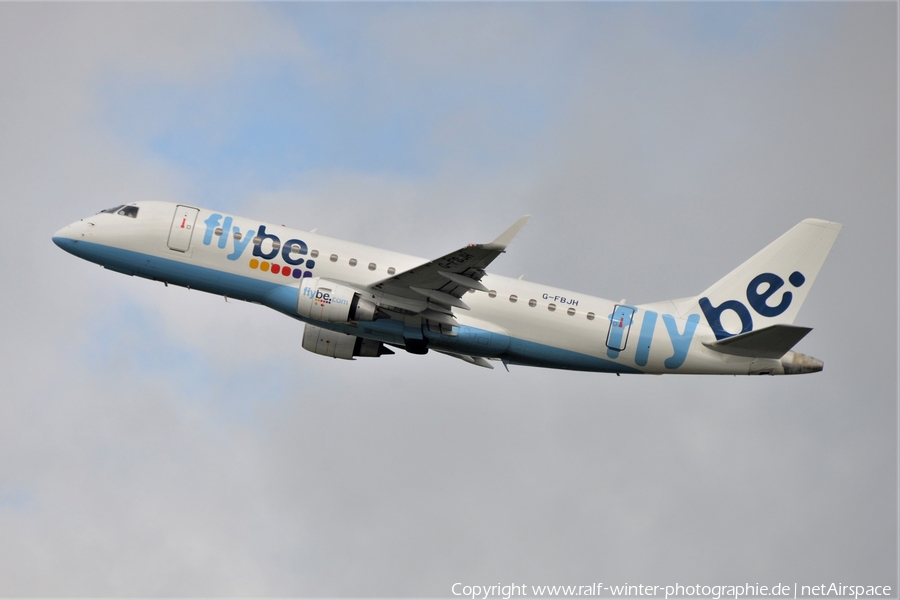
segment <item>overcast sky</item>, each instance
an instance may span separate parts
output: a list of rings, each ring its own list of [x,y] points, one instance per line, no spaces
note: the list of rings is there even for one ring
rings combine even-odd
[[[0,249],[3,378],[0,384],[0,595],[239,595],[447,596],[453,583],[850,584],[897,586],[897,5],[884,3],[315,4],[0,4],[0,195],[7,218]],[[845,224],[797,320],[815,329],[796,349],[826,362],[820,374],[792,377],[609,376],[514,367],[487,371],[441,355],[334,361],[301,350],[302,325],[267,309],[116,274],[61,252],[49,239],[58,228],[109,206],[148,198],[194,204],[427,257],[493,238],[524,213],[535,216],[491,271],[632,303],[695,295],[806,216]]]

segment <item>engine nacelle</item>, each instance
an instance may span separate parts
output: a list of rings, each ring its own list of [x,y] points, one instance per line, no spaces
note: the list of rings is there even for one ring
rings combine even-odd
[[[395,354],[380,342],[321,328],[310,324],[306,324],[302,341],[302,348],[314,353],[335,358],[351,360],[356,356],[369,357],[376,357],[386,354]]]
[[[298,298],[297,311],[300,315],[316,320],[335,323],[345,323],[351,321],[374,321],[377,309],[376,304],[361,298],[359,293],[348,287],[315,277],[302,279]]]

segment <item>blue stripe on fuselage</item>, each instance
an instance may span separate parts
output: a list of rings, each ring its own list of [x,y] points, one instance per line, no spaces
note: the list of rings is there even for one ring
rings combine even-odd
[[[512,364],[579,371],[642,374],[643,372],[635,368],[608,360],[577,352],[516,338],[510,338],[510,346],[505,356],[507,363]]]
[[[63,238],[52,238],[56,244],[71,254],[121,273],[135,275],[228,297],[252,302],[263,303],[267,295],[283,285],[169,259],[94,243]]]
[[[262,304],[298,320],[310,322],[329,329],[401,346],[409,333],[400,321],[385,319],[353,325],[316,322],[302,318],[296,312],[299,288],[164,258],[89,242],[56,237],[52,240],[62,249],[76,256],[118,272],[156,280],[231,298]],[[510,337],[508,345],[502,352],[485,356],[503,358],[508,364],[594,372],[642,373],[640,370],[608,360],[535,342]],[[460,347],[460,338],[426,332],[430,347],[456,353],[477,354],[471,346]],[[465,337],[479,338],[482,334],[491,338],[489,332],[465,326]]]

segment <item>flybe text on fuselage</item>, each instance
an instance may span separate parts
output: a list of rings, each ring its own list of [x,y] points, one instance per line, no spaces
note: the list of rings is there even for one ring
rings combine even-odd
[[[213,213],[203,221],[206,227],[202,243],[206,246],[212,245],[214,237],[219,237],[216,246],[223,250],[227,249],[229,238],[232,242],[232,251],[226,255],[227,260],[238,261],[248,246],[253,245],[252,256],[248,263],[249,268],[272,272],[296,279],[313,276],[312,270],[315,266],[315,260],[303,258],[308,254],[308,245],[303,241],[294,237],[282,243],[278,236],[267,232],[265,225],[260,224],[255,228],[242,232],[231,216],[224,216],[218,213]],[[285,264],[270,261],[280,258]],[[269,250],[264,250],[263,245],[268,241]]]

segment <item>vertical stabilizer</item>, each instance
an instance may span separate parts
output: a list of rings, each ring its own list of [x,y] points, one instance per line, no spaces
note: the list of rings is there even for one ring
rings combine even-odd
[[[841,228],[842,224],[816,219],[805,219],[699,295],[698,302],[711,328],[719,339],[777,324],[792,324]]]

